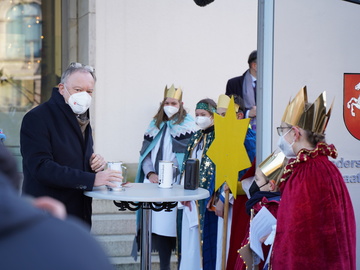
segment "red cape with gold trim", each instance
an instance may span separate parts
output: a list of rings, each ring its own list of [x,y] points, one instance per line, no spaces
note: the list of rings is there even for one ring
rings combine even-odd
[[[270,269],[290,269],[294,270],[313,269],[337,269],[356,270],[356,229],[354,211],[347,187],[344,182],[343,178],[336,166],[329,160],[328,156],[335,158],[337,153],[333,145],[319,142],[314,150],[302,149],[298,154],[296,159],[290,161],[285,170],[280,188],[282,194],[277,216],[277,230],[272,252]]]

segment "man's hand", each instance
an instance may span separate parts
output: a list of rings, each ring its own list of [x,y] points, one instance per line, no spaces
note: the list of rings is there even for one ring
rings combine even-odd
[[[249,111],[248,115],[251,119],[252,118],[256,117],[256,106],[253,106]]]
[[[98,172],[104,170],[105,166],[106,166],[106,162],[102,156],[98,154],[93,153],[91,157],[90,158],[90,165],[92,170],[96,172]]]
[[[112,187],[116,187],[118,186],[114,183],[112,182],[122,182],[123,177],[122,176],[121,172],[114,170],[106,170],[98,172],[97,172],[95,176],[94,186],[99,186],[106,185]]]

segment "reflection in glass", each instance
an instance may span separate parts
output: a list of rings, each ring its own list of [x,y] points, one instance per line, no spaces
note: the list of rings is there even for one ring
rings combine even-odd
[[[30,3],[26,4],[18,4],[14,6],[7,12],[6,17],[6,57],[9,59],[18,59],[40,57],[41,55],[41,39],[42,25],[40,4],[35,3]]]
[[[21,172],[21,158],[19,146],[19,132],[23,116],[27,111],[41,103],[41,64],[43,60],[43,52],[42,48],[43,40],[43,28],[42,5],[40,0],[26,0],[22,1],[18,0],[8,1],[0,0],[0,41],[0,127],[6,136],[5,144],[15,156],[18,162],[19,170]]]

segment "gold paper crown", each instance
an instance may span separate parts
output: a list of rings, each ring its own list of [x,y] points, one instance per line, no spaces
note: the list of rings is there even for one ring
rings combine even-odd
[[[223,108],[228,109],[228,108],[230,101],[230,97],[228,95],[222,94],[220,95],[219,95],[218,99],[217,108]],[[238,112],[239,108],[239,105],[235,103],[234,102],[235,111]]]
[[[316,99],[314,103],[308,105],[307,92],[306,85],[298,92],[294,99],[290,102],[286,108],[283,116],[281,121],[294,126],[298,126],[303,129],[314,132],[314,133],[323,134],[325,130],[329,120],[334,102],[333,101],[327,113],[326,112],[326,92],[324,92]]]
[[[164,94],[164,98],[174,98],[180,101],[182,100],[182,91],[180,87],[179,88],[175,88],[172,84],[170,88],[165,87]]]
[[[280,151],[281,152],[276,153],[274,152],[271,154],[262,162],[258,166],[266,177],[270,180],[274,179],[276,181],[282,175],[284,166],[285,155]]]
[[[235,107],[235,111],[238,112],[239,110],[240,105],[239,107],[239,105],[235,103],[234,105]]]
[[[220,94],[222,95],[219,95],[218,99],[217,108],[223,108],[227,109],[230,102],[230,97],[224,94]]]

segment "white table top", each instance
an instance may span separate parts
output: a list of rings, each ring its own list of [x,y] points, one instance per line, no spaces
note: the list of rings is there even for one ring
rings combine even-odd
[[[113,200],[123,201],[142,202],[166,202],[185,201],[205,199],[205,198],[209,197],[209,191],[205,189],[201,188],[194,190],[188,190],[184,189],[182,185],[174,185],[173,188],[159,188],[158,184],[148,183],[130,183],[126,185],[126,186],[124,191],[112,191],[108,190],[106,186],[98,187],[94,187],[93,191],[84,192],[85,195],[91,197],[100,199]]]

